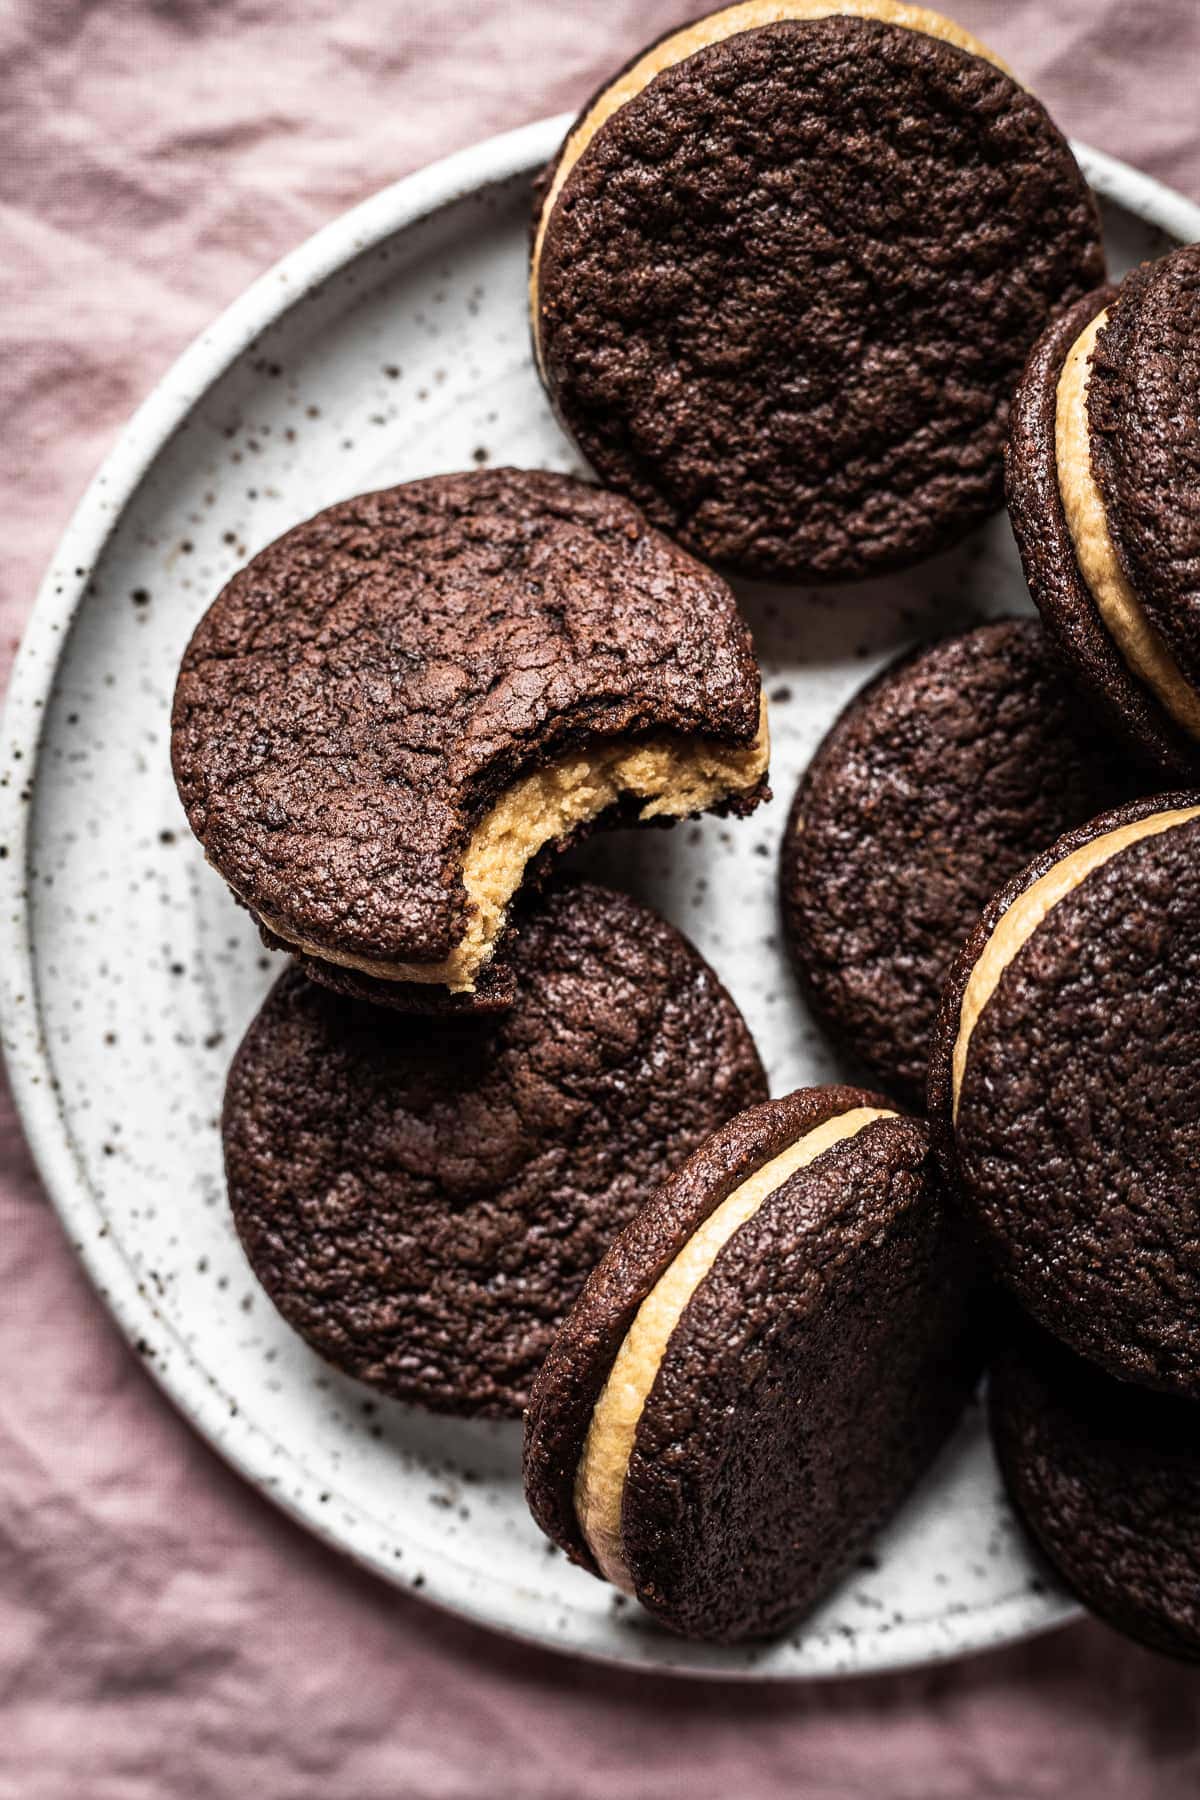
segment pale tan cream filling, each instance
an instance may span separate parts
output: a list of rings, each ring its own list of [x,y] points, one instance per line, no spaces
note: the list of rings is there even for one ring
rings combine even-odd
[[[1006,969],[1054,907],[1094,871],[1138,841],[1166,831],[1200,815],[1200,806],[1153,814],[1099,836],[1062,859],[1017,897],[993,930],[968,979],[960,1010],[960,1022],[952,1059],[953,1115],[957,1120],[959,1098],[973,1030]]]
[[[567,179],[600,128],[661,73],[701,50],[741,32],[781,22],[815,20],[831,16],[847,16],[883,22],[939,38],[988,61],[1011,75],[1006,64],[971,34],[952,21],[928,9],[891,0],[744,0],[687,26],[652,47],[598,96],[567,140],[540,215],[531,264],[530,299],[536,353],[541,363],[538,293],[538,274],[546,227]]]
[[[758,734],[750,746],[733,748],[709,739],[665,735],[632,745],[617,742],[564,758],[516,782],[483,819],[471,839],[464,861],[463,880],[470,908],[467,932],[444,961],[433,963],[376,962],[310,943],[261,909],[258,916],[279,938],[312,956],[384,979],[443,985],[457,992],[472,991],[479,972],[488,962],[528,863],[544,846],[599,816],[626,794],[644,800],[637,818],[680,817],[702,811],[728,796],[754,789],[766,771],[770,755],[766,699],[762,696]]]
[[[1095,340],[1109,316],[1104,310],[1082,331],[1068,354],[1057,384],[1055,443],[1058,482],[1067,526],[1079,568],[1108,632],[1132,673],[1150,689],[1175,721],[1193,736],[1200,737],[1200,697],[1189,684],[1125,575],[1110,534],[1105,506],[1093,473],[1087,399]]]
[[[731,1193],[694,1232],[643,1301],[617,1353],[603,1389],[595,1405],[576,1475],[574,1496],[577,1519],[588,1546],[607,1580],[630,1594],[634,1588],[623,1551],[621,1518],[625,1481],[639,1420],[673,1331],[692,1296],[729,1240],[791,1175],[878,1119],[898,1116],[887,1110],[859,1107],[830,1119],[806,1134],[757,1171]]]

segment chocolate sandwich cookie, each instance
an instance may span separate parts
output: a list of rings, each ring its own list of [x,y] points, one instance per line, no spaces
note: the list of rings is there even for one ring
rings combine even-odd
[[[975,1223],[1002,1280],[1039,1323],[1114,1376],[1200,1398],[1200,798],[1193,793],[1163,795],[1119,808],[1068,834],[1034,861],[989,904],[952,970],[933,1036],[928,1110],[945,1172]]]
[[[200,623],[184,656],[172,718],[172,759],[182,800],[208,858],[274,939],[300,952],[314,976],[347,968],[400,1005],[455,994],[490,1007],[511,1000],[511,974],[491,967],[526,869],[597,823],[670,820],[707,810],[746,814],[766,794],[767,726],[749,636],[727,584],[654,531],[628,502],[556,474],[500,470],[431,478],[336,505],[281,537],[234,577]]]
[[[1117,798],[1113,778],[1084,724],[1036,620],[1007,620],[987,625],[904,656],[852,698],[815,754],[795,797],[782,845],[780,875],[785,936],[812,1010],[841,1048],[904,1100],[923,1110],[929,1038],[950,963],[988,898],[1037,851]]]
[[[1153,1649],[1190,1661],[1200,1661],[1200,1419],[1194,1402],[1146,1392],[1114,1380],[1041,1337],[1008,1350],[993,1368],[989,1382],[992,1437],[1014,1506],[1049,1561],[1082,1601],[1114,1627]]]
[[[576,1562],[636,1597],[664,1626],[689,1637],[729,1643],[782,1631],[817,1602],[919,1476],[955,1422],[979,1371],[978,1321],[972,1317],[973,1264],[959,1220],[944,1209],[923,1123],[896,1114],[882,1097],[845,1087],[805,1090],[755,1108],[714,1134],[614,1242],[562,1327],[536,1380],[526,1418],[525,1495],[540,1527]]]
[[[1135,270],[1120,286],[1090,295],[1057,319],[1034,348],[1014,402],[1008,462],[1008,506],[1030,589],[1060,652],[1123,740],[1157,767],[1188,778],[1200,768],[1200,358],[1200,247],[1189,246]]]
[[[254,1272],[286,1320],[331,1364],[389,1394],[447,1413],[517,1415],[555,1329],[612,1236],[713,1129],[766,1093],[764,1076],[746,1025],[711,969],[674,927],[625,896],[582,882],[550,889],[528,915],[512,952],[518,978],[515,1004],[496,1019],[416,1020],[342,997],[288,970],[273,988],[235,1057],[227,1083],[223,1120],[226,1171],[233,1218]]]
[[[1053,312],[1104,278],[1097,211],[1067,143],[1041,105],[978,40],[938,14],[890,0],[744,0],[672,32],[638,56],[588,102],[536,190],[530,304],[537,361],[557,415],[601,477],[699,554],[756,575],[816,582],[859,578],[906,566],[952,542],[1001,504],[1007,406],[1027,352]]]

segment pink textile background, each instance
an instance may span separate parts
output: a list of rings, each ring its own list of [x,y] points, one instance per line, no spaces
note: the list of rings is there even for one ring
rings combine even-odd
[[[1176,1800],[1200,1792],[1200,1681],[1089,1625],[949,1669],[820,1688],[755,1690],[626,1677],[515,1648],[395,1595],[312,1542],[225,1471],[155,1391],[75,1267],[0,1096],[0,1800],[207,1800],[258,1793],[276,1800],[384,1800],[489,1794],[589,1800],[633,1794],[919,1800],[990,1796]],[[687,0],[128,0],[4,0],[0,7],[0,483],[7,544],[0,590],[0,681],[68,511],[126,416],[188,340],[265,266],[343,208],[399,175],[476,138],[578,103],[617,61],[681,17]],[[1200,4],[1189,0],[963,0],[951,9],[1021,70],[1067,128],[1200,198]]]

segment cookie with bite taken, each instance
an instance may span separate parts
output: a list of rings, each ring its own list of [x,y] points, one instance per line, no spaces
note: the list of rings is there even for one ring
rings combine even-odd
[[[209,860],[274,941],[300,954],[310,975],[403,1010],[487,1009],[512,1003],[515,976],[505,946],[511,904],[527,879],[537,881],[555,851],[603,823],[668,822],[708,810],[745,815],[766,795],[767,724],[749,633],[725,582],[655,531],[629,502],[557,474],[500,469],[431,478],[340,503],[285,534],[236,575],[201,620],[184,655],[171,718],[173,771],[191,824]]]

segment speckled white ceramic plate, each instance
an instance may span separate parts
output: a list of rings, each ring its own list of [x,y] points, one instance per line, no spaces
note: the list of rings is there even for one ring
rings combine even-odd
[[[1003,1502],[979,1416],[973,1415],[871,1555],[800,1632],[766,1649],[712,1650],[672,1640],[542,1542],[520,1499],[518,1427],[443,1422],[383,1401],[325,1369],[285,1327],[252,1281],[224,1208],[217,1117],[226,1063],[277,968],[187,833],[168,769],[168,713],[177,662],[198,615],[246,555],[322,506],[361,490],[478,462],[577,466],[544,403],[530,360],[525,311],[525,238],[530,176],[555,148],[567,121],[554,119],[478,146],[390,188],[328,227],[255,285],[186,353],[133,420],[78,510],[49,573],[13,677],[0,762],[0,948],[5,1052],[33,1150],[70,1238],[123,1329],[185,1415],[247,1478],[315,1531],[391,1581],[492,1627],[584,1655],[696,1673],[810,1676],[915,1664],[1000,1643],[1065,1619],[1073,1609],[1030,1558]],[[1004,518],[963,548],[904,577],[830,595],[744,589],[773,705],[775,803],[741,826],[711,822],[667,834],[626,834],[592,845],[581,860],[654,901],[695,939],[742,1003],[778,1092],[836,1073],[807,1019],[779,951],[773,898],[777,841],[797,775],[845,697],[912,636],[956,630],[979,615],[1028,605]],[[1200,234],[1200,210],[1125,167],[1085,150],[1080,155],[1102,196],[1114,268]]]

